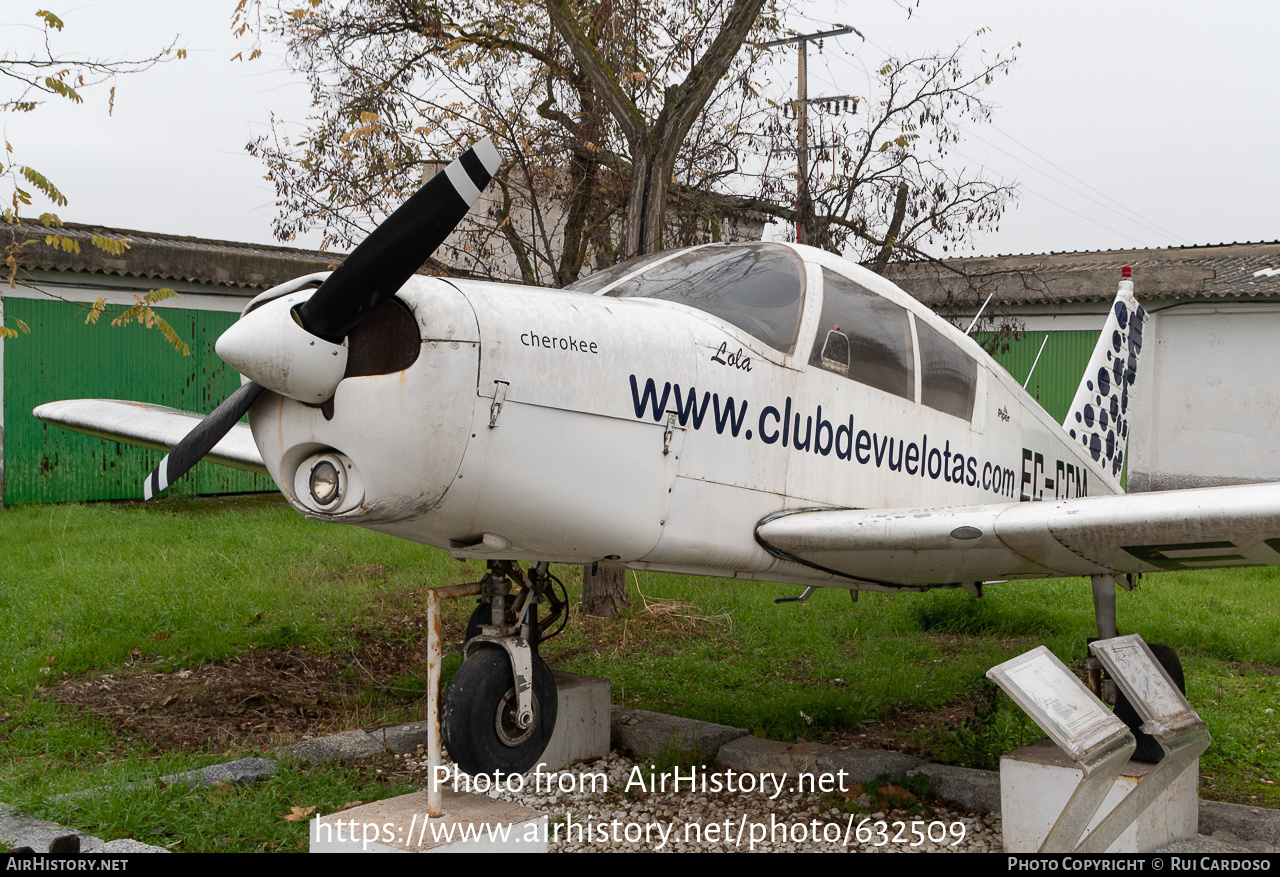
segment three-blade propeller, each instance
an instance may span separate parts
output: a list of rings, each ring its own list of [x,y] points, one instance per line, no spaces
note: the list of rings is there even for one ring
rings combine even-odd
[[[423,186],[361,242],[309,298],[293,310],[296,321],[309,335],[339,345],[353,329],[393,296],[410,276],[425,263],[464,217],[497,170],[501,160],[492,143],[486,138],[463,154]],[[246,413],[266,388],[250,381],[225,400],[168,453],[144,483],[144,497],[148,501],[196,465]]]

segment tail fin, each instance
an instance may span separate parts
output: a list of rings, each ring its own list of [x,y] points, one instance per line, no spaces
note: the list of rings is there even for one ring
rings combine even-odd
[[[1073,440],[1079,441],[1095,460],[1117,480],[1122,470],[1129,425],[1128,409],[1143,341],[1143,331],[1147,313],[1134,297],[1130,268],[1125,266],[1115,301],[1063,425]]]

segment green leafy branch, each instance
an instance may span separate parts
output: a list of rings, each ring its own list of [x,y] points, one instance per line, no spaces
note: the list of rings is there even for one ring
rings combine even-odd
[[[171,346],[184,356],[190,355],[189,345],[182,339],[174,328],[153,310],[152,305],[177,296],[177,292],[169,287],[149,291],[145,296],[134,295],[135,303],[110,321],[113,327],[122,327],[134,322],[148,329],[153,328],[157,329]],[[105,311],[106,303],[104,298],[100,297],[94,301],[86,318],[86,324],[95,324]]]

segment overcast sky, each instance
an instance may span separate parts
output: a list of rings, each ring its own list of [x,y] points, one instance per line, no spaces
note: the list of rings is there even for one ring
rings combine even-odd
[[[975,249],[984,254],[1145,247],[1280,239],[1274,218],[1280,172],[1275,156],[1280,117],[1273,94],[1280,79],[1280,54],[1274,50],[1280,6],[1274,3],[1076,2],[1071,8],[1022,0],[924,1],[911,12],[887,0],[798,4],[792,27],[807,32],[846,22],[864,34],[826,42],[822,55],[810,54],[810,94],[865,93],[867,75],[886,55],[948,49],[981,26],[990,30],[971,46],[994,52],[1021,41],[1014,70],[994,83],[987,94],[998,106],[991,125],[965,127],[967,138],[956,153],[994,178],[1018,182],[1020,203]],[[251,65],[228,60],[242,48],[229,33],[233,1],[189,3],[116,0],[59,7],[9,0],[0,13],[6,47],[40,36],[36,8],[51,8],[67,22],[55,45],[64,54],[137,58],[177,41],[190,57],[118,81],[114,112],[108,117],[106,92],[90,93],[81,107],[52,102],[31,115],[0,114],[15,161],[32,165],[52,179],[71,201],[58,211],[67,220],[232,240],[273,243],[274,191],[244,147],[251,137],[268,132],[271,115],[296,122],[307,115],[309,95],[305,84],[286,71],[278,48]],[[795,49],[777,52],[779,97],[794,93]]]

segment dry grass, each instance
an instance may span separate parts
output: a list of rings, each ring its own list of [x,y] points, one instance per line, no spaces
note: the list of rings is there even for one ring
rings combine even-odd
[[[690,621],[695,624],[700,623],[711,624],[731,631],[733,627],[731,616],[725,613],[710,615],[699,612],[694,604],[683,599],[647,597],[641,589],[638,578],[633,570],[632,573],[635,585],[643,605],[636,613],[657,619]]]

